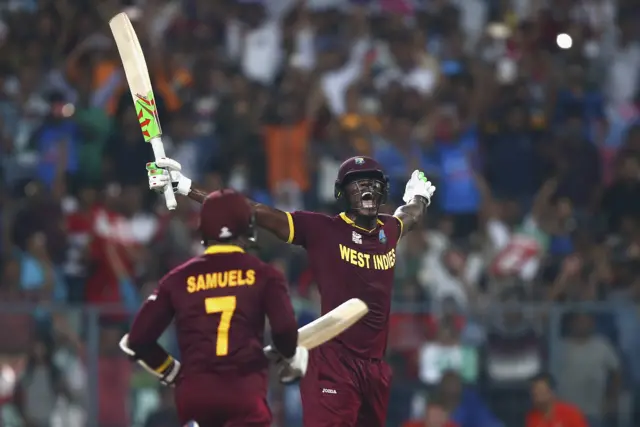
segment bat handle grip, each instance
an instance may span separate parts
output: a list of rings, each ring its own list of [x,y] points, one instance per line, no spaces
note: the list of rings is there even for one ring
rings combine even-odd
[[[165,187],[164,194],[165,200],[168,210],[174,210],[177,206],[177,201],[171,184]],[[162,141],[160,137],[156,137],[150,141],[154,154],[155,159],[157,160],[161,158],[166,157]]]
[[[177,202],[174,191],[172,185],[168,185],[165,189],[164,191],[164,195],[166,204],[168,210],[174,210],[177,206]]]

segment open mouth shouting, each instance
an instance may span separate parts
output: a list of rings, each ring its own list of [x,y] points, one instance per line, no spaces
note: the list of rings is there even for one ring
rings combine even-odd
[[[364,192],[362,195],[362,207],[365,208],[374,208],[374,200],[373,193],[371,192]]]

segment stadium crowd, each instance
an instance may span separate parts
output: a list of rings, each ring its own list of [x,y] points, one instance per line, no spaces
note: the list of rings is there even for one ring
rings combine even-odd
[[[407,236],[400,247],[388,357],[395,371],[388,426],[514,427],[526,424],[531,377],[549,371],[556,381],[545,380],[560,398],[579,407],[592,427],[640,425],[640,46],[640,3],[630,0],[151,0],[124,4],[120,1],[11,0],[0,3],[0,426],[177,426],[170,392],[130,364],[116,345],[133,312],[166,271],[202,250],[197,234],[197,205],[183,197],[170,215],[161,198],[148,190],[144,166],[153,156],[143,140],[107,21],[116,12],[127,10],[142,42],[157,100],[167,153],[182,164],[184,173],[211,189],[230,186],[263,203],[286,210],[309,209],[334,212],[333,183],[340,161],[355,154],[375,156],[391,178],[391,213],[412,170],[421,169],[438,188],[424,228]],[[302,252],[260,235],[260,254],[288,276],[301,325],[318,315],[318,298]],[[272,406],[280,427],[301,426],[298,392],[294,386],[273,388]],[[89,341],[99,347],[97,367],[85,363]],[[88,306],[100,309],[99,328],[89,328]],[[96,408],[97,420],[85,420],[90,405]]]

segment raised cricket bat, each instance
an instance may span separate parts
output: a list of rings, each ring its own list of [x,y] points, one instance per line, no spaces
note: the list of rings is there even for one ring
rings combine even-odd
[[[357,298],[352,298],[326,314],[299,329],[298,345],[306,348],[310,350],[334,338],[352,326],[368,312],[368,307],[363,301]],[[265,352],[271,350],[271,346],[267,346],[264,350]]]
[[[137,36],[128,16],[124,12],[116,15],[110,20],[109,24],[119,52],[138,118],[145,141],[151,144],[156,161],[161,158],[166,157],[161,137],[162,133],[153,92],[145,59]],[[173,210],[178,206],[171,184],[163,191],[168,210]]]

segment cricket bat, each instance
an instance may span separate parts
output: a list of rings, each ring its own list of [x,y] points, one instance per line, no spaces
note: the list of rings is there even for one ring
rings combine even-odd
[[[138,118],[145,141],[151,144],[156,162],[160,158],[165,157],[165,152],[161,137],[162,133],[151,83],[146,63],[138,38],[127,14],[123,12],[116,15],[110,20],[109,24],[119,52]],[[174,210],[178,205],[171,185],[168,185],[163,192],[168,210]]]
[[[368,312],[368,307],[363,301],[357,298],[352,298],[326,314],[299,329],[298,345],[306,348],[310,350],[334,338],[352,326]],[[266,352],[271,350],[271,346],[267,346],[264,350]]]

